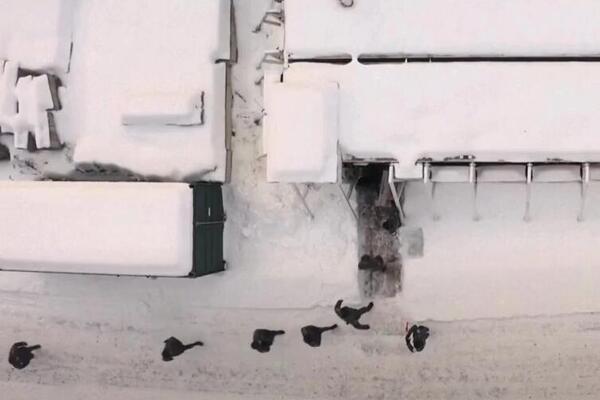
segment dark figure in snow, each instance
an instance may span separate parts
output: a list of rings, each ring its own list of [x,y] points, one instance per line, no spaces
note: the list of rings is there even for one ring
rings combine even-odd
[[[255,329],[253,336],[253,342],[251,343],[251,347],[261,353],[269,352],[270,348],[274,341],[276,335],[282,335],[286,332],[282,330]]]
[[[426,344],[426,341],[429,336],[429,328],[425,326],[412,325],[408,331],[405,338],[408,349],[412,352],[416,351],[421,352],[424,348]]]
[[[337,328],[337,324],[327,327],[319,327],[311,325],[302,327],[301,332],[305,343],[312,347],[318,347],[321,345],[321,341],[322,333],[327,331],[332,330]]]
[[[163,361],[172,361],[174,357],[179,356],[187,350],[192,348],[196,346],[203,346],[203,342],[199,341],[192,343],[193,344],[184,345],[181,341],[174,337],[171,337],[164,341],[165,345],[162,353],[162,357]]]
[[[28,366],[30,362],[34,357],[33,351],[41,348],[41,345],[27,346],[27,342],[17,342],[11,346],[9,357],[9,362],[13,367],[18,369],[22,369]]]
[[[367,254],[362,256],[360,261],[358,265],[359,270],[376,271],[385,271],[386,267],[384,261],[382,257],[378,255],[378,256],[373,257]]]
[[[374,304],[371,302],[365,307],[359,309],[355,309],[350,307],[341,307],[343,300],[338,300],[335,306],[335,313],[343,320],[348,324],[352,325],[356,329],[366,330],[370,329],[370,326],[361,324],[359,321],[362,315],[366,313],[372,309]]]
[[[400,228],[401,224],[400,218],[396,215],[394,215],[389,218],[383,222],[382,227],[384,229],[389,233],[393,236],[397,231]]]
[[[391,202],[389,206],[389,211],[388,215],[386,219],[382,224],[382,228],[392,235],[394,235],[402,225],[402,222],[400,217],[400,213],[396,206],[394,202]]]

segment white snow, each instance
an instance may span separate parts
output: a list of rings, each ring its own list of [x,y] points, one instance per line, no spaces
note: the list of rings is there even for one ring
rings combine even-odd
[[[499,166],[487,165],[481,165],[477,167],[477,182],[526,182],[526,169],[525,165],[503,165]]]
[[[556,182],[580,182],[582,179],[581,165],[537,165],[532,168],[532,180],[535,182],[543,182],[547,183]]]
[[[218,400],[333,399],[357,400],[372,399],[554,399],[595,399],[600,388],[598,356],[600,316],[591,314],[556,317],[470,321],[446,323],[426,321],[433,333],[424,352],[412,355],[406,348],[403,336],[405,321],[402,310],[379,301],[364,319],[372,328],[367,332],[359,332],[344,325],[323,337],[322,347],[313,350],[302,342],[299,327],[306,323],[326,324],[337,321],[330,307],[305,310],[242,310],[198,308],[172,299],[173,292],[127,295],[102,282],[78,287],[63,280],[46,284],[44,296],[37,296],[23,289],[20,293],[2,292],[3,334],[0,338],[0,348],[7,349],[15,341],[25,337],[31,342],[41,342],[43,346],[27,369],[16,372],[5,362],[0,369],[0,389],[7,399],[114,400],[212,399]],[[204,340],[204,348],[190,350],[169,364],[160,359],[162,341],[175,333],[183,341]],[[256,327],[276,327],[286,330],[286,334],[278,338],[270,353],[260,354],[250,348],[251,334]],[[198,291],[189,301],[202,296]]]
[[[0,190],[0,264],[3,269],[65,272],[143,275],[185,276],[192,270],[192,190],[185,184],[153,183],[117,183],[33,182],[1,182]]]
[[[373,328],[365,333],[343,327],[325,338],[321,349],[311,349],[301,342],[299,327],[308,323],[325,324],[337,321],[329,306],[339,298],[356,298],[356,225],[335,185],[314,185],[307,199],[316,215],[314,222],[307,219],[288,185],[266,183],[265,159],[259,159],[263,97],[254,82],[261,74],[255,69],[264,49],[276,47],[267,40],[279,34],[270,27],[253,36],[250,32],[272,1],[268,0],[236,0],[240,59],[233,71],[235,96],[232,183],[224,187],[227,216],[225,240],[228,271],[201,279],[149,279],[137,277],[84,276],[4,272],[0,274],[1,349],[20,339],[44,345],[28,369],[16,372],[5,363],[0,369],[0,392],[8,399],[163,399],[168,398],[249,399],[428,399],[502,398],[595,399],[599,390],[599,315],[585,314],[557,317],[442,322],[426,321],[433,333],[424,353],[408,354],[402,335],[408,318],[434,314],[445,320],[457,317],[568,312],[599,309],[593,286],[597,279],[593,244],[600,231],[597,209],[591,206],[589,220],[576,225],[579,186],[553,185],[542,191],[535,185],[532,223],[521,222],[525,188],[506,196],[503,184],[482,188],[482,220],[475,224],[466,211],[471,188],[440,184],[436,197],[442,218],[434,224],[426,204],[426,196],[410,187],[406,195],[410,223],[425,228],[425,258],[406,261],[404,289],[408,296],[387,301],[377,298],[374,310],[364,318]],[[206,347],[188,352],[170,364],[159,360],[162,341],[173,334],[184,340],[205,340]],[[253,352],[248,345],[253,329],[260,327],[283,328],[287,332],[267,355]],[[523,176],[518,170],[489,170],[491,178]],[[454,188],[460,191],[456,196],[446,190]]]
[[[403,258],[403,290],[397,301],[411,318],[419,320],[427,319],[446,320],[486,318],[503,318],[521,315],[548,315],[597,311],[600,298],[597,283],[600,278],[600,257],[595,249],[600,236],[600,185],[591,182],[584,221],[577,222],[580,203],[580,183],[536,183],[532,185],[531,222],[524,222],[526,190],[525,184],[511,183],[504,184],[492,183],[478,185],[477,195],[478,221],[473,221],[472,188],[467,184],[436,184],[434,205],[429,200],[427,190],[421,182],[415,182],[408,185],[405,208],[408,226],[424,228],[424,257],[417,259]],[[434,220],[433,213],[438,215],[439,219]]]
[[[320,1],[307,7],[307,0],[285,0],[285,49],[293,57],[310,57],[330,55],[350,54],[356,57],[363,54],[480,56],[544,56],[567,55],[596,55],[600,53],[600,3],[595,0],[367,0],[355,0],[353,7],[343,8],[337,0]]]
[[[233,79],[237,93],[233,109],[235,129],[232,182],[223,188],[227,218],[224,243],[227,268],[225,273],[193,280],[187,279],[104,278],[93,276],[79,277],[30,274],[16,276],[0,274],[0,289],[19,290],[24,278],[31,283],[26,285],[37,293],[37,289],[67,282],[68,287],[77,290],[102,286],[98,294],[101,298],[109,290],[115,297],[130,296],[134,299],[153,297],[161,293],[169,293],[169,300],[164,306],[172,311],[179,303],[194,308],[210,307],[277,308],[304,308],[333,304],[339,296],[353,301],[358,299],[356,236],[356,223],[336,185],[314,185],[306,199],[315,215],[315,220],[309,220],[290,185],[266,182],[266,163],[264,158],[259,159],[261,131],[260,120],[263,114],[261,87],[253,82],[263,74],[256,67],[267,45],[266,34],[245,34],[239,36],[239,63],[234,66]],[[240,32],[251,32],[264,10],[253,1],[239,4],[237,27]],[[66,121],[70,132],[76,134],[77,114],[87,101],[63,103],[64,110],[72,110]],[[75,56],[67,90],[73,94],[76,81],[82,78],[76,74],[77,58]],[[131,146],[133,154],[144,153],[145,146]],[[15,175],[14,171],[7,167],[4,177]],[[86,95],[80,93],[68,100],[78,100]],[[30,173],[18,177],[25,180],[33,178]],[[315,254],[313,260],[307,262],[307,254]],[[276,32],[270,31],[269,36],[276,41]],[[139,137],[146,137],[153,132],[144,131]],[[149,93],[141,90],[126,93]],[[184,127],[183,131],[196,127]],[[205,93],[205,100],[211,96]]]
[[[69,141],[75,143],[74,162],[94,162],[114,165],[141,174],[179,180],[193,176],[207,180],[224,181],[225,174],[225,65],[216,60],[229,58],[229,35],[222,33],[229,29],[229,1],[204,0],[191,2],[187,0],[162,1],[114,0],[93,0],[80,3],[75,17],[73,61],[64,103],[64,119],[58,127]],[[131,126],[122,124],[122,115],[131,111],[131,95],[143,95],[158,99],[165,93],[180,93],[184,99],[204,92],[204,124],[186,127],[153,125]]]
[[[267,162],[267,181],[295,183],[302,182],[336,182],[338,166],[337,144],[338,128],[338,83],[294,84],[271,82],[265,86],[265,108],[267,112],[264,119],[263,140],[266,144]]]
[[[58,73],[64,73],[68,71],[70,52],[72,28],[72,19],[75,3],[71,0],[1,0],[0,5],[0,60],[7,60],[19,63],[22,68],[41,70]]]
[[[452,166],[450,167],[431,167],[430,171],[431,171],[430,179],[434,182],[469,182],[469,166]]]
[[[17,98],[15,93],[15,89],[17,81],[18,71],[18,64],[13,62],[0,62],[0,129],[6,132],[7,119],[17,113]]]
[[[121,116],[122,125],[198,125],[202,123],[203,93],[190,94],[176,93],[162,93],[160,94],[141,94],[129,96],[125,102],[124,106],[124,110]]]
[[[399,178],[420,177],[421,170],[414,165],[419,158],[428,157],[440,160],[446,157],[468,154],[476,156],[476,161],[545,161],[550,158],[560,158],[572,161],[600,161],[600,142],[597,133],[600,129],[600,115],[597,111],[600,103],[600,65],[593,63],[420,63],[373,65],[366,66],[354,62],[344,66],[301,63],[294,63],[284,72],[285,83],[303,84],[336,81],[340,84],[340,145],[345,158],[392,158],[400,162],[396,171]]]
[[[4,132],[14,133],[14,147],[18,149],[27,149],[29,133],[33,133],[37,148],[47,148],[51,146],[48,111],[55,108],[50,90],[48,75],[20,77],[17,82],[18,70],[18,64],[13,62],[6,62],[0,72],[0,129]]]
[[[15,147],[21,149],[27,149],[28,136],[30,132],[34,134],[36,148],[46,148],[51,147],[49,122],[47,110],[53,109],[54,105],[50,90],[48,78],[45,74],[37,77],[28,76],[19,78],[16,85],[15,92],[18,103],[18,113],[8,118],[8,130],[14,134]]]

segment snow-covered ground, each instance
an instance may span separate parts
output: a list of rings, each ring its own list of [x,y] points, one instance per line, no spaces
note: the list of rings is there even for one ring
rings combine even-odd
[[[443,320],[472,316],[487,317],[511,314],[519,303],[530,307],[527,314],[539,314],[527,301],[532,296],[526,283],[509,292],[514,307],[500,307],[494,297],[487,312],[476,292],[485,295],[492,278],[481,274],[471,283],[472,270],[461,269],[458,251],[450,255],[458,258],[438,277],[413,272],[421,267],[433,269],[449,250],[463,246],[455,226],[465,235],[472,235],[468,254],[480,259],[463,266],[490,268],[518,257],[490,251],[496,230],[516,237],[507,247],[517,246],[517,238],[544,232],[548,247],[569,244],[561,259],[550,260],[563,271],[582,259],[568,253],[578,249],[591,257],[593,249],[575,246],[570,237],[562,239],[564,230],[588,241],[600,231],[593,206],[586,222],[575,224],[578,202],[558,188],[549,193],[534,191],[531,223],[527,225],[520,219],[525,197],[508,194],[509,200],[495,197],[505,189],[495,184],[488,200],[512,201],[513,222],[500,223],[506,215],[481,208],[482,220],[471,222],[463,197],[440,190],[436,195],[441,220],[433,222],[426,206],[420,185],[410,189],[407,207],[412,227],[423,227],[425,236],[425,258],[407,260],[405,290],[410,283],[419,293],[385,301],[378,299],[374,310],[364,318],[373,328],[365,333],[344,327],[324,338],[323,347],[314,350],[301,342],[299,328],[306,324],[325,324],[337,321],[330,306],[339,298],[358,300],[356,266],[358,258],[355,222],[336,186],[318,186],[306,197],[316,216],[310,222],[289,185],[267,184],[260,134],[263,105],[260,85],[253,84],[262,75],[256,68],[263,50],[275,46],[277,30],[266,26],[260,34],[249,34],[271,2],[267,0],[235,0],[240,58],[232,73],[235,96],[232,182],[224,188],[227,217],[225,240],[228,272],[195,280],[0,273],[0,350],[21,339],[42,343],[43,348],[27,370],[15,371],[5,363],[0,366],[0,389],[3,399],[163,399],[167,398],[254,399],[390,399],[541,398],[560,399],[595,398],[600,389],[598,379],[600,360],[600,317],[594,314],[426,323],[434,332],[424,352],[413,355],[406,350],[402,336],[407,318],[431,315]],[[597,275],[580,276],[584,269],[579,269],[568,285],[570,299],[563,304],[553,293],[559,278],[547,277],[551,290],[533,292],[561,309],[542,309],[541,313],[579,312]],[[207,346],[190,351],[170,364],[159,360],[162,341],[173,334],[184,340],[203,339]],[[251,332],[258,327],[282,328],[288,332],[267,355],[250,350]],[[536,259],[524,276],[531,278],[545,263],[523,245],[517,248],[526,259]],[[457,276],[465,280],[447,288],[451,267],[457,267]],[[564,211],[557,224],[552,205],[565,201]],[[474,292],[461,296],[469,284]],[[591,301],[585,311],[596,311]],[[592,272],[594,262],[592,257],[587,265]],[[449,185],[449,190],[464,189]]]
[[[449,320],[460,319],[507,317],[518,315],[551,315],[565,313],[599,311],[600,294],[596,287],[600,279],[600,258],[595,246],[600,234],[600,186],[595,182],[590,186],[584,221],[578,222],[580,199],[580,183],[537,183],[533,185],[531,203],[531,220],[524,222],[526,190],[525,184],[513,183],[509,184],[489,183],[479,185],[477,204],[478,221],[473,221],[474,212],[471,187],[467,184],[437,184],[433,206],[423,183],[409,185],[406,206],[409,226],[424,228],[424,254],[422,258],[404,258],[403,292],[397,299],[412,318]],[[440,217],[434,221],[434,213]]]
[[[8,399],[29,399],[40,393],[44,399],[169,399],[173,398],[250,399],[473,399],[595,399],[600,386],[597,376],[600,371],[600,317],[596,315],[442,323],[428,322],[434,333],[423,353],[410,354],[402,341],[403,322],[396,306],[379,302],[365,320],[371,324],[372,331],[360,332],[344,326],[324,338],[322,348],[314,349],[301,342],[299,327],[307,323],[329,323],[334,321],[332,309],[254,311],[250,310],[203,309],[181,306],[180,310],[161,309],[159,303],[124,303],[108,294],[102,302],[46,295],[42,304],[36,296],[3,292],[1,307],[3,325],[0,347],[7,348],[15,337],[42,342],[45,346],[28,369],[17,372],[4,363],[0,368],[0,388]],[[182,340],[203,339],[206,347],[192,350],[170,363],[160,361],[160,343],[175,331]],[[249,347],[252,330],[258,326],[287,329],[268,354],[259,354]]]

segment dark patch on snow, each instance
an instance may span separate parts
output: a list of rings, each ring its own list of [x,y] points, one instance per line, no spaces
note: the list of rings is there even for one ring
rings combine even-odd
[[[3,144],[0,143],[0,161],[3,161],[10,160],[10,151],[8,147]]]
[[[36,162],[32,159],[26,158],[21,158],[19,155],[15,154],[13,158],[13,168],[14,168],[24,175],[41,175],[40,168]]]
[[[356,192],[358,208],[358,225],[359,259],[366,255],[374,258],[380,256],[383,260],[385,267],[359,270],[359,283],[363,295],[370,297],[378,295],[392,298],[401,288],[401,272],[402,262],[400,254],[400,242],[395,230],[389,228],[389,220],[399,220],[398,211],[391,197],[390,193],[380,192],[383,172],[387,170],[388,166],[384,164],[377,165],[371,164],[360,169],[360,177],[356,186]],[[388,229],[384,228],[385,224]]]
[[[65,174],[53,173],[45,173],[43,179],[47,180],[62,181],[88,181],[95,182],[99,181],[122,182],[170,182],[174,181],[181,182],[194,182],[206,180],[206,175],[216,171],[216,166],[210,169],[200,171],[185,176],[179,180],[172,177],[164,177],[152,175],[143,175],[114,164],[97,163],[80,163],[76,165],[75,169]]]
[[[238,90],[234,91],[235,96],[239,98],[245,103],[247,103],[247,101],[245,97],[238,91],[236,91]]]
[[[406,227],[401,227],[398,234],[400,239],[402,250],[402,254],[404,254],[411,258],[423,257],[424,245],[424,239],[423,232],[422,228]]]

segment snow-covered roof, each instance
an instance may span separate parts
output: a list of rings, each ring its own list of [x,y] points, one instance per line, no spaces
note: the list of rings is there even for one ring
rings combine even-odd
[[[116,165],[139,174],[152,175],[178,180],[189,178],[221,181],[225,179],[226,152],[225,145],[225,110],[226,66],[215,61],[229,58],[230,0],[176,0],[143,2],[143,13],[138,0],[90,0],[81,3],[76,14],[72,65],[68,87],[64,92],[65,104],[59,127],[68,140],[75,142],[74,161],[81,163],[98,163]],[[190,106],[188,110],[166,110],[177,114],[166,117],[157,111],[167,100]],[[139,123],[131,124],[131,110]],[[137,99],[146,98],[141,108]],[[202,104],[190,99],[202,98]]]
[[[336,182],[338,165],[337,144],[338,120],[338,86],[336,82],[296,83],[283,83],[276,81],[266,87],[264,92],[266,113],[264,120],[263,139],[267,156],[267,181],[274,182],[300,183],[305,182]]]
[[[193,218],[192,191],[187,184],[167,183],[135,183],[13,182],[4,181],[0,183],[0,269],[31,270],[46,272],[99,273],[110,274],[135,275],[186,276],[192,269]]]
[[[71,45],[72,23],[74,4],[73,0],[1,0],[0,5],[0,60],[9,60],[17,63],[23,68],[38,70],[44,70],[59,73],[68,71]]]
[[[356,57],[362,54],[471,55],[514,55],[532,56],[565,55],[600,55],[600,2],[594,0],[355,0],[352,7],[342,7],[339,0],[308,1],[304,0],[285,0],[285,47],[292,57],[308,57],[347,53]]]
[[[301,63],[294,63],[284,72],[284,83],[296,85],[337,82],[339,86],[339,141],[344,159],[365,159],[384,158],[398,160],[396,171],[399,178],[421,177],[421,169],[414,165],[420,158],[433,158],[437,160],[462,155],[474,155],[477,161],[546,161],[552,157],[573,161],[600,161],[600,114],[597,109],[600,102],[600,64],[594,63],[421,63],[364,65],[354,62],[347,65],[332,65]],[[285,107],[265,109],[270,115]],[[275,84],[265,79],[266,86]]]
[[[119,167],[137,174],[153,176],[171,180],[197,180],[224,181],[226,177],[226,65],[218,60],[230,59],[230,0],[178,0],[141,2],[137,0],[2,0],[0,4],[0,120],[3,132],[14,132],[16,147],[25,147],[29,133],[34,133],[39,148],[50,147],[48,103],[24,100],[41,99],[39,85],[25,85],[31,78],[21,78],[22,89],[20,98],[15,88],[17,68],[54,73],[60,76],[63,85],[58,92],[62,110],[51,115],[61,142],[74,146],[73,159],[75,163],[98,163]],[[29,109],[26,118],[16,119],[17,110]]]

